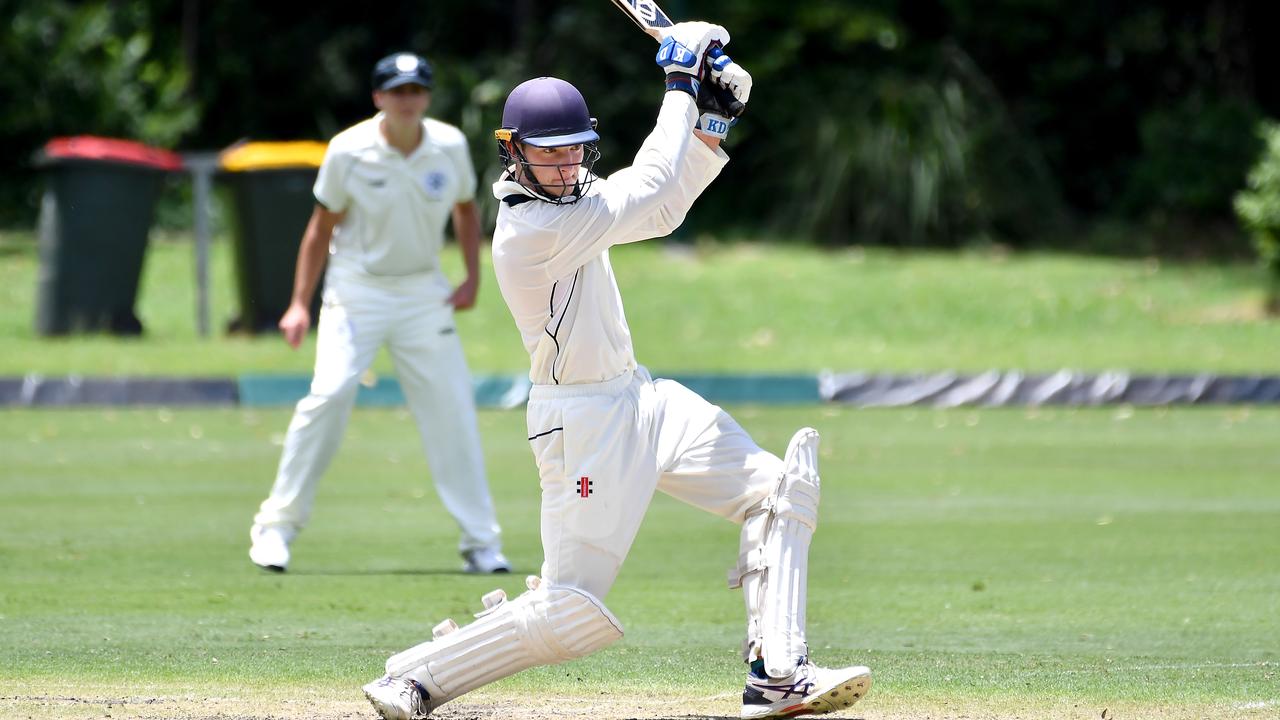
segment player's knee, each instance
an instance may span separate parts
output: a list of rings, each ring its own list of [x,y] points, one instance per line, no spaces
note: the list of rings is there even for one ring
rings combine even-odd
[[[598,598],[583,589],[553,585],[545,587],[545,599],[539,598],[534,601],[535,610],[531,616],[547,638],[548,661],[558,662],[585,656],[604,648],[621,638],[624,632],[621,623]],[[536,596],[544,590],[540,587],[528,594]]]
[[[307,396],[300,400],[297,407],[299,411],[321,412],[331,408],[338,408],[354,402],[360,378],[353,376],[339,380],[328,380],[314,379],[312,383]]]

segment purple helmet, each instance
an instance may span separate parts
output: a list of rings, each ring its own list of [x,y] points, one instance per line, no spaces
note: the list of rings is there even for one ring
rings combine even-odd
[[[539,147],[554,147],[598,142],[599,137],[595,130],[596,120],[590,116],[585,100],[579,91],[568,82],[552,77],[540,77],[522,83],[512,90],[505,103],[502,121],[502,129],[511,131],[509,138]]]
[[[595,177],[592,172],[593,163],[601,156],[597,147],[599,136],[595,130],[596,120],[590,116],[585,100],[579,91],[568,82],[552,77],[540,77],[522,83],[512,90],[505,103],[501,128],[494,132],[499,145],[499,156],[511,179],[518,180],[543,200],[557,204],[573,202],[585,195]],[[521,148],[521,143],[540,148],[552,148],[583,145],[582,171],[573,186],[557,184],[549,188],[539,183],[531,169],[538,164],[530,162]]]

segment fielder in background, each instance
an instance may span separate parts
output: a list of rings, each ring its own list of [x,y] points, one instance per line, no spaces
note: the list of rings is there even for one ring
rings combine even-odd
[[[267,570],[284,571],[290,560],[290,543],[308,520],[319,480],[339,446],[356,398],[358,382],[383,344],[387,346],[408,405],[416,421],[437,492],[461,529],[460,550],[468,572],[507,572],[511,567],[501,552],[499,528],[487,484],[477,425],[472,384],[452,313],[474,306],[479,280],[479,220],[474,198],[477,182],[465,138],[457,128],[424,116],[431,100],[432,70],[424,58],[401,52],[379,60],[372,73],[373,101],[380,113],[341,132],[331,140],[313,189],[317,203],[300,244],[291,304],[278,324],[287,342],[296,349],[311,326],[309,306],[322,270],[327,266],[317,336],[316,361],[309,395],[296,405],[270,496],[263,502],[251,528],[250,560]],[[454,288],[438,264],[449,219],[466,265],[466,279]]]
[[[569,82],[541,77],[519,85],[509,94],[497,135],[507,172],[493,187],[500,204],[492,250],[499,284],[531,357],[528,438],[539,469],[542,489],[541,532],[544,554],[541,576],[528,578],[528,592],[508,601],[500,589],[483,597],[485,611],[463,628],[448,619],[435,628],[432,640],[389,658],[385,677],[364,687],[373,706],[388,720],[423,718],[438,706],[480,686],[532,666],[579,658],[621,638],[623,626],[603,602],[625,560],[655,489],[742,525],[739,561],[730,572],[730,586],[743,588],[746,606],[745,677],[741,717],[764,718],[827,713],[849,707],[866,693],[872,681],[867,667],[821,668],[810,661],[805,629],[808,550],[819,513],[818,434],[808,427],[795,433],[783,459],[761,449],[727,413],[672,380],[654,380],[636,360],[608,254],[610,246],[667,235],[680,225],[691,205],[729,160],[718,144],[730,127],[723,96],[709,91],[717,85],[745,104],[752,88],[749,74],[721,52],[730,39],[723,27],[698,22],[674,25],[656,57],[666,74],[666,90],[655,126],[630,166],[602,180],[592,173],[598,136],[582,95]]]

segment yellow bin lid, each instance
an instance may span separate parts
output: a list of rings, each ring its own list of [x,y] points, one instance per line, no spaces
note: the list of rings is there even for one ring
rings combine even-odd
[[[219,156],[220,164],[223,170],[234,172],[269,169],[292,168],[315,168],[321,165],[327,147],[326,143],[314,141],[285,141],[283,142],[250,142],[238,144],[224,150]]]

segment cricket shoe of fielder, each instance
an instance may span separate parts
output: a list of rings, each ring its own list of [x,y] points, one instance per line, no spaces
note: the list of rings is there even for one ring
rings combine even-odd
[[[429,696],[421,684],[411,679],[385,677],[364,686],[363,691],[371,704],[383,720],[424,720],[429,714]]]
[[[289,545],[295,533],[292,529],[277,525],[266,525],[254,524],[250,530],[251,544],[249,554],[251,561],[262,569],[277,572],[285,572],[290,559]]]
[[[871,686],[871,672],[867,667],[857,666],[835,669],[821,668],[805,659],[789,677],[778,679],[765,676],[762,662],[757,661],[748,673],[740,716],[745,719],[780,718],[811,714],[825,714],[839,711],[850,707],[864,696]]]

